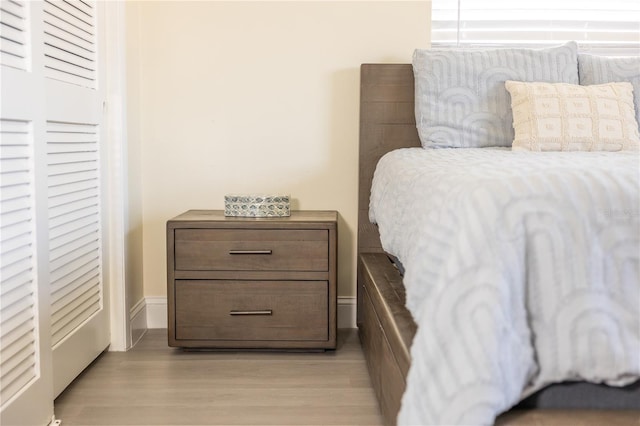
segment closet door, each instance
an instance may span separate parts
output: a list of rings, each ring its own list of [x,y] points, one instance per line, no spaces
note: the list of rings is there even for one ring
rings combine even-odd
[[[103,119],[104,91],[101,82],[103,72],[99,65],[103,43],[99,23],[104,15],[101,9],[105,2],[45,0],[43,6],[44,44],[44,63],[46,106],[45,138],[47,166],[48,267],[51,299],[51,340],[53,351],[53,373],[54,397],[61,393],[71,381],[109,345],[109,322],[105,287],[105,222],[103,215],[103,194],[104,132]]]
[[[44,154],[45,118],[41,7],[33,2],[0,0],[0,77],[1,81],[0,116],[0,425],[43,425],[49,423],[53,415],[52,389],[53,385],[50,316],[50,297],[47,262],[46,179],[46,158]]]
[[[0,62],[1,66],[0,151],[0,248],[2,255],[0,274],[0,425],[47,425],[53,416],[53,399],[109,345],[109,329],[106,281],[105,221],[103,217],[104,169],[103,119],[104,91],[100,83],[102,69],[98,66],[104,37],[97,30],[101,25],[103,2],[72,0],[21,1],[0,0]]]

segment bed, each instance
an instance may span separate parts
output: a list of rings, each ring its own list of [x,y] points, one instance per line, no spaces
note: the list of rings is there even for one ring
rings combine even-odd
[[[412,362],[411,350],[418,328],[406,305],[406,291],[400,270],[402,266],[382,248],[378,226],[371,223],[369,207],[372,182],[378,161],[390,151],[421,147],[416,126],[414,104],[414,76],[411,64],[364,64],[361,68],[358,239],[357,323],[372,382],[386,424],[395,424],[407,383],[407,379]],[[626,377],[615,384],[627,384],[620,387],[603,386],[578,381],[542,386],[517,405],[515,409],[537,409],[544,408],[640,410],[640,385],[632,378]],[[620,411],[622,423],[639,424],[640,416],[638,411]],[[609,416],[607,422],[613,422],[616,418]]]

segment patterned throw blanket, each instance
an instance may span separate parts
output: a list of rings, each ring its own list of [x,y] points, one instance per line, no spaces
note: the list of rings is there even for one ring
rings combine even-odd
[[[640,158],[637,153],[580,152],[515,152],[500,148],[428,150],[415,148],[392,151],[380,160],[374,177],[369,218],[379,226],[383,247],[404,263],[407,306],[419,327],[411,349],[412,360],[398,424],[492,424],[498,414],[509,409],[522,398],[556,381],[581,380],[617,386],[631,383],[640,377]]]

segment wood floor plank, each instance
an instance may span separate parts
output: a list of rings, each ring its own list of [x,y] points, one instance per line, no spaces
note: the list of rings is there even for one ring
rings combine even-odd
[[[216,351],[189,352],[167,347],[166,330],[149,330],[133,350],[126,353],[105,353],[95,362],[55,400],[55,415],[66,425],[171,425],[262,424],[297,425],[314,424],[337,425],[381,425],[382,421],[355,330],[340,330],[338,350],[318,353],[286,352]]]
[[[340,330],[338,334],[338,350],[321,353],[228,351],[206,352],[188,352],[168,347],[166,330],[149,330],[133,350],[125,353],[109,352],[104,354],[81,374],[55,401],[55,414],[64,426],[187,425],[381,425],[382,421],[357,335],[355,330]],[[510,412],[500,416],[496,424],[500,426],[613,426],[640,425],[640,411],[612,412],[600,410],[536,410]]]

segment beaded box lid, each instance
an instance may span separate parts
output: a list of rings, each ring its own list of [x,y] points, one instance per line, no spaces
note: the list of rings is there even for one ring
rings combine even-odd
[[[248,217],[281,217],[290,216],[290,195],[225,195],[225,216]]]

